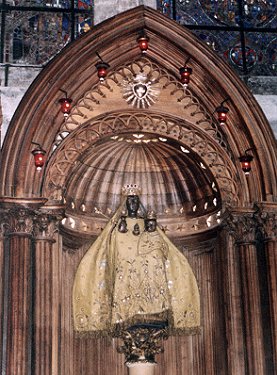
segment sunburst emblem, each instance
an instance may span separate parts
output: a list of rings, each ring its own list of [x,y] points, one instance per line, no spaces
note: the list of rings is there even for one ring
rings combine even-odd
[[[142,73],[138,73],[135,77],[133,76],[123,81],[122,86],[123,97],[127,102],[129,104],[135,107],[140,108],[147,108],[154,104],[159,95],[160,91],[159,85],[156,80],[149,80],[146,74]]]

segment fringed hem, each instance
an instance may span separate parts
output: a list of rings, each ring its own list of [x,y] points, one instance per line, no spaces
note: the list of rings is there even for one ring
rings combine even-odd
[[[166,322],[159,322],[154,323],[152,322],[136,323],[124,326],[114,327],[114,329],[108,330],[109,329],[98,331],[79,331],[75,330],[74,333],[76,338],[96,338],[107,337],[116,338],[120,337],[123,332],[133,327],[141,325],[149,326],[149,328],[156,329],[162,328],[168,331],[168,336],[192,336],[201,334],[202,329],[200,326],[196,327],[192,327],[174,328],[161,324]]]
[[[169,328],[169,336],[182,336],[197,335],[201,334],[202,329],[201,328],[199,325],[198,327],[194,327],[180,328]]]
[[[75,333],[76,337],[89,337],[94,338],[107,337],[107,336],[116,338],[121,336],[124,331],[137,328],[163,329],[166,330],[168,336],[177,336],[196,335],[201,333],[201,326],[181,327],[174,327],[174,322],[173,315],[171,310],[167,310],[160,313],[147,315],[137,315],[124,321],[124,322],[113,325],[103,330],[94,330],[87,327],[81,330],[75,329]]]
[[[107,330],[95,331],[87,331],[83,330],[83,331],[74,330],[74,336],[77,338],[85,339],[88,338],[92,338],[96,339],[104,337],[111,337],[112,335],[111,331]]]

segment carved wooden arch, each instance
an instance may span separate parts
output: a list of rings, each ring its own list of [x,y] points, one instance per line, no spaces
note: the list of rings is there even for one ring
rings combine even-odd
[[[71,133],[63,142],[50,159],[45,177],[43,196],[47,196],[50,201],[57,202],[62,201],[63,197],[63,187],[67,186],[66,181],[75,167],[76,162],[82,158],[82,155],[90,149],[93,154],[93,145],[104,137],[132,132],[153,133],[163,137],[169,137],[176,140],[185,147],[188,147],[201,157],[206,166],[205,168],[209,168],[218,184],[223,199],[226,204],[237,204],[241,197],[242,192],[238,192],[237,181],[238,180],[235,166],[227,152],[209,135],[198,127],[194,126],[179,118],[175,118],[166,114],[146,113],[139,111],[128,111],[130,112],[109,113],[88,122]]]
[[[165,105],[164,100],[167,99],[167,110],[169,114],[177,115],[198,126],[216,139],[223,147],[228,148],[228,142],[224,133],[217,122],[213,113],[208,113],[207,109],[201,104],[201,98],[196,97],[193,91],[188,87],[184,90],[183,86],[177,78],[161,66],[148,58],[142,56],[135,60],[122,65],[110,72],[103,83],[98,83],[83,95],[74,106],[66,120],[62,123],[53,145],[53,149],[59,146],[66,137],[73,131],[84,124],[90,119],[107,112],[107,103],[109,106],[109,111],[118,110],[119,106],[123,109],[129,109],[133,107],[145,110],[150,108],[157,112],[164,111]],[[151,89],[149,97],[147,101],[139,102],[133,94],[133,85],[139,75],[143,77],[148,82]]]
[[[238,170],[240,189],[245,191],[240,204],[244,205],[253,200],[274,200],[277,194],[276,179],[276,153],[274,137],[269,125],[252,95],[227,65],[187,30],[154,10],[139,6],[98,26],[93,30],[65,48],[63,52],[50,62],[35,81],[24,97],[10,125],[3,148],[1,172],[1,195],[32,198],[41,196],[41,191],[44,191],[45,175],[37,174],[33,165],[31,152],[32,148],[31,141],[39,142],[46,150],[49,158],[57,134],[61,126],[62,116],[59,110],[58,100],[61,96],[60,88],[64,89],[77,102],[98,80],[94,65],[97,61],[96,50],[113,68],[136,59],[141,55],[136,40],[138,32],[143,28],[149,34],[151,42],[148,57],[177,77],[179,68],[187,57],[191,56],[190,64],[193,69],[191,87],[196,97],[200,98],[208,113],[212,113],[222,100],[229,96],[230,119],[226,134],[235,159],[249,147],[254,148],[255,164],[251,178],[247,180]]]

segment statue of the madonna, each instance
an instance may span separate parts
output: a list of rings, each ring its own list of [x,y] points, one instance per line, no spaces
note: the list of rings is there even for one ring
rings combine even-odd
[[[75,330],[81,333],[91,333],[99,336],[108,334],[116,335],[122,330],[134,325],[142,323],[162,323],[168,326],[169,333],[193,334],[198,331],[200,323],[200,310],[199,293],[195,277],[186,258],[170,241],[157,225],[153,211],[141,218],[138,214],[140,203],[137,186],[130,185],[125,190],[125,199],[97,239],[89,249],[79,264],[75,278],[73,290],[73,315]]]

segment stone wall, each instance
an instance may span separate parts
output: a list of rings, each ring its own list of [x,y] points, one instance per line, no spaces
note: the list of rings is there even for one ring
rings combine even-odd
[[[156,9],[157,5],[157,1],[155,0],[116,0],[112,1],[108,0],[95,0],[94,3],[94,23],[97,24],[117,14],[125,11],[129,9],[137,6],[142,5],[148,6]]]

